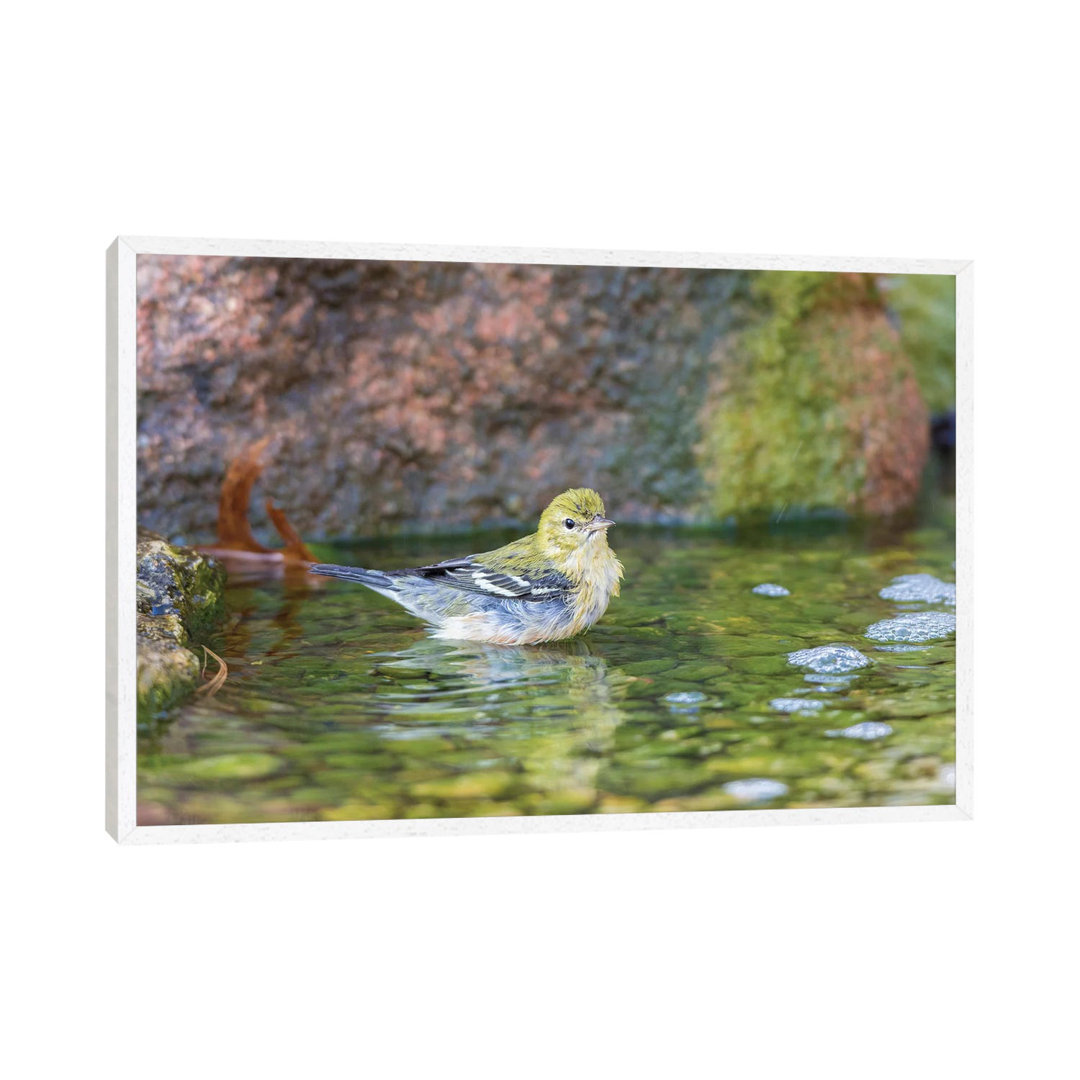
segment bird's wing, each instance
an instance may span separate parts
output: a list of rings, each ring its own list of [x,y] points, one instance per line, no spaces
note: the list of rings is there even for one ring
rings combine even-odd
[[[408,573],[435,580],[455,588],[496,597],[524,600],[548,600],[555,599],[571,590],[573,585],[565,576],[552,569],[546,569],[539,572],[516,572],[495,569],[468,557],[417,568]]]

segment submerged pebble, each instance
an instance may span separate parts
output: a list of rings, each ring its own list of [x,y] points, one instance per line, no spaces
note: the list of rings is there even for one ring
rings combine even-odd
[[[942,581],[932,575],[923,573],[904,575],[895,578],[890,585],[882,589],[879,594],[882,599],[904,602],[942,603],[956,606],[956,585]]]
[[[749,778],[729,782],[723,785],[724,792],[741,802],[758,802],[770,800],[788,794],[788,786],[780,781],[763,778]]]
[[[908,613],[872,624],[865,632],[865,636],[873,640],[891,642],[920,642],[948,637],[956,632],[956,617],[952,613],[929,611]]]
[[[843,644],[831,644],[810,649],[796,651],[787,655],[789,665],[807,667],[820,674],[840,674],[871,665],[870,659],[853,647]]]
[[[782,597],[790,595],[790,591],[786,588],[780,585],[769,583],[765,583],[755,586],[751,591],[758,595],[773,597]]]
[[[865,721],[843,729],[826,731],[825,734],[830,737],[841,737],[869,741],[885,737],[892,734],[893,730],[889,724],[883,722]]]
[[[815,711],[823,708],[823,703],[812,699],[796,698],[778,698],[770,701],[770,706],[778,711],[787,713],[801,711]]]

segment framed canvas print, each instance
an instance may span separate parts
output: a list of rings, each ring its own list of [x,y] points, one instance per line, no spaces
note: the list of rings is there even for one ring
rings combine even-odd
[[[962,262],[125,238],[108,251],[108,589],[107,828],[121,842],[141,842],[962,818],[971,814],[970,475],[971,264]]]

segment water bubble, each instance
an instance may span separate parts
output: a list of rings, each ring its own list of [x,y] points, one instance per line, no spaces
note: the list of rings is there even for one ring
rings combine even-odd
[[[695,691],[689,692],[675,692],[665,695],[664,700],[670,704],[675,705],[693,705],[701,703],[707,699],[707,695],[701,692]]]
[[[882,589],[879,594],[882,599],[905,602],[942,603],[956,606],[956,586],[942,581],[930,574],[911,574],[896,577],[889,586]]]
[[[759,595],[770,597],[782,597],[790,595],[790,591],[786,588],[780,585],[769,583],[764,583],[756,586],[752,589],[752,592]]]
[[[951,613],[926,611],[901,614],[895,618],[874,623],[867,630],[864,635],[873,640],[892,642],[919,642],[948,637],[956,632],[956,617]]]
[[[734,798],[742,802],[760,802],[770,800],[784,795],[789,791],[788,786],[780,781],[762,778],[748,778],[729,782],[723,785],[723,790]]]
[[[778,698],[770,701],[770,706],[777,711],[787,713],[803,711],[814,711],[822,709],[824,706],[822,702],[814,700],[801,698]]]
[[[867,741],[879,739],[892,734],[893,730],[889,724],[883,722],[865,721],[843,729],[826,731],[825,734],[830,737],[842,737]]]
[[[804,676],[804,680],[813,684],[818,691],[825,692],[839,692],[845,690],[857,676],[853,675],[827,675],[810,673]]]
[[[792,652],[787,656],[790,665],[807,667],[820,674],[837,674],[847,672],[871,665],[871,660],[853,647],[843,644],[832,644],[825,646]]]

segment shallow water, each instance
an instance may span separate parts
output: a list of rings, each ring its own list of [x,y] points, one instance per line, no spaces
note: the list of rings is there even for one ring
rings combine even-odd
[[[141,824],[293,821],[950,803],[954,801],[954,643],[951,618],[909,619],[909,613],[956,613],[949,602],[887,599],[911,593],[889,585],[902,575],[929,574],[942,583],[953,582],[954,538],[947,523],[888,534],[857,525],[743,534],[615,529],[611,541],[627,569],[623,595],[585,638],[542,647],[503,647],[429,640],[416,619],[360,586],[303,575],[229,582],[227,626],[210,645],[228,661],[229,677],[219,693],[156,719],[139,738],[139,819]],[[320,559],[378,567],[412,565],[506,541],[490,535],[468,539],[315,548]],[[754,593],[760,584],[782,585],[789,595]],[[880,627],[899,619],[894,637]],[[831,644],[850,648],[806,653]],[[911,636],[915,623],[932,634]]]

